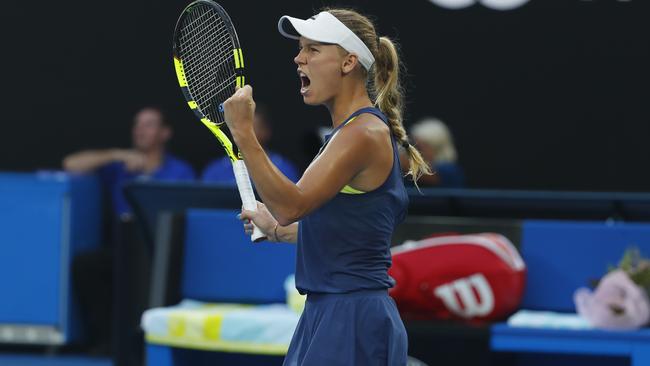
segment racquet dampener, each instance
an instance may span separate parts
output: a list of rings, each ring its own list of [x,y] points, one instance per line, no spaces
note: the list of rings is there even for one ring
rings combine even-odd
[[[173,43],[173,53],[175,69],[182,92],[189,106],[201,122],[213,133],[225,150],[232,163],[237,185],[244,209],[255,212],[257,205],[247,170],[240,152],[235,153],[235,147],[221,127],[225,125],[222,103],[235,93],[236,87],[244,87],[244,62],[237,34],[229,16],[219,4],[208,0],[199,0],[191,3],[183,11],[176,24]],[[255,226],[251,239],[255,242],[265,239],[264,234]]]

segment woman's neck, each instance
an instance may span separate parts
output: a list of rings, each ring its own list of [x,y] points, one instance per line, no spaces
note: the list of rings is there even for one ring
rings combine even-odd
[[[373,105],[368,95],[365,85],[361,85],[357,84],[356,87],[343,87],[340,92],[333,98],[331,102],[325,104],[329,111],[332,121],[332,127],[335,128],[345,121],[353,112],[365,107],[370,107]]]

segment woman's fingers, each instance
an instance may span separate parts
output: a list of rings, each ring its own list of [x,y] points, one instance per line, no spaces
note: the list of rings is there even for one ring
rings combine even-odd
[[[255,215],[255,211],[250,211],[242,209],[241,213],[237,215],[237,218],[243,222],[244,232],[248,235],[252,235],[254,228],[254,226],[252,220]]]
[[[242,221],[245,233],[249,235],[253,234],[254,224],[264,233],[267,234],[273,230],[276,224],[275,220],[263,204],[258,201],[257,204],[257,211],[252,211],[246,210],[242,207],[241,213],[237,215],[237,218]]]
[[[249,221],[254,219],[256,212],[254,211],[249,211],[244,209],[243,208],[241,212],[238,216],[239,219],[243,221]]]

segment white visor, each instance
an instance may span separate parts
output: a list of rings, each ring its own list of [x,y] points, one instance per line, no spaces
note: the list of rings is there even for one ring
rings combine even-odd
[[[324,43],[337,44],[347,51],[357,56],[360,62],[366,70],[370,70],[375,60],[369,49],[359,37],[333,15],[327,12],[322,12],[309,19],[305,20],[287,16],[282,16],[278,23],[278,30],[285,37],[293,39],[298,39],[302,36],[311,40]]]

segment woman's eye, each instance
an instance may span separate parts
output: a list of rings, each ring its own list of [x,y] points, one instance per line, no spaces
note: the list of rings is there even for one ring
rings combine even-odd
[[[318,52],[318,49],[314,48],[315,47],[310,47],[310,51],[313,52]]]

